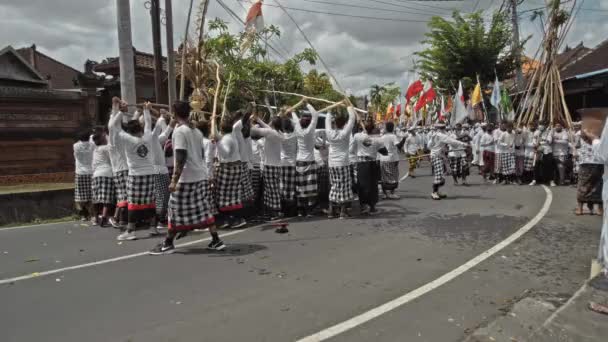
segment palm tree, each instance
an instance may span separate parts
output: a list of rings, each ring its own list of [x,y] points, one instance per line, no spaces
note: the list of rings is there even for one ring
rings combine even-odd
[[[131,29],[130,6],[130,0],[117,0],[117,23],[119,50],[120,79],[121,93],[121,98],[130,104],[136,104],[136,99],[135,74],[134,58]]]
[[[386,89],[384,86],[380,86],[380,85],[375,84],[371,86],[370,93],[370,102],[377,111],[380,107],[382,103],[382,97]]]

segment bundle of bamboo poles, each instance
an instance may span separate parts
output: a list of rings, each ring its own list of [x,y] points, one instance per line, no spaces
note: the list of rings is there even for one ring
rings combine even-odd
[[[566,127],[571,127],[572,123],[571,116],[565,101],[559,68],[556,59],[559,49],[563,44],[567,33],[572,26],[573,14],[578,0],[567,1],[572,6],[568,12],[563,5],[566,1],[560,0],[552,0],[547,3],[548,19],[545,29],[545,34],[538,52],[536,53],[535,60],[539,61],[538,66],[528,78],[527,85],[517,111],[518,115],[518,125],[535,122],[552,124],[559,123]]]

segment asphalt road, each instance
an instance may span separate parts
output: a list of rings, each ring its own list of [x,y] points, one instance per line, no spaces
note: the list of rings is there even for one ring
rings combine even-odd
[[[174,255],[157,257],[135,254],[149,250],[159,239],[117,243],[115,230],[94,228],[74,222],[0,231],[0,282],[7,281],[0,288],[0,327],[3,341],[126,341],[297,341],[391,301],[456,269],[515,233],[539,213],[548,196],[543,187],[483,185],[476,176],[469,187],[447,185],[445,190],[451,197],[442,201],[430,200],[430,178],[428,169],[423,169],[419,178],[406,180],[399,189],[401,200],[381,201],[379,214],[373,217],[332,220],[321,218],[290,222],[290,234],[276,235],[271,227],[252,227],[223,238],[230,248],[224,252],[207,252],[204,242],[181,248]],[[501,310],[527,290],[573,293],[588,276],[589,263],[597,249],[601,218],[573,216],[575,189],[568,187],[550,188],[552,203],[546,215],[521,238],[452,280],[370,321],[356,323],[329,341],[460,341],[475,327],[501,314]],[[46,271],[111,259],[127,255],[131,257],[43,276],[32,276]],[[185,242],[208,238],[206,232],[189,236]],[[10,282],[6,279],[28,275],[32,277]]]

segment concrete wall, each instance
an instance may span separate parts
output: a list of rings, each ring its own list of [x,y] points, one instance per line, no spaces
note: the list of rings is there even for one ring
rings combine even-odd
[[[45,219],[60,218],[69,216],[75,212],[74,207],[74,189],[66,189],[64,190],[57,190],[34,192],[25,193],[3,194],[0,195],[0,225],[2,225],[25,222],[31,222],[37,219]]]

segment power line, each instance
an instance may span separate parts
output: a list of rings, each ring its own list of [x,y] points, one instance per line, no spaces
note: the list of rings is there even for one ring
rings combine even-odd
[[[464,0],[432,0],[428,1],[416,0],[396,0],[394,1],[402,2],[411,3],[415,2],[417,6],[422,6],[430,8],[438,9],[448,11],[453,11],[454,9],[455,8],[450,9],[438,6],[436,6],[425,4],[419,3],[422,2],[432,2],[430,1],[436,2],[440,2],[438,1],[445,2],[461,2]]]
[[[393,12],[402,13],[412,14],[433,15],[437,14],[430,12],[415,12],[403,10],[383,8],[379,7],[374,7],[354,4],[340,3],[330,2],[326,1],[312,0],[298,0],[313,3],[323,4],[333,6],[339,6],[352,8],[356,8],[369,9],[377,11]]]
[[[410,22],[427,23],[429,20],[405,19],[391,18],[379,17],[365,16],[344,14],[340,13],[328,12],[319,11],[307,9],[283,6],[284,8],[296,11],[321,14],[333,16],[347,17],[363,19],[377,20],[381,21],[404,22]],[[280,6],[267,4],[264,4],[264,6],[275,7],[280,8]],[[239,1],[246,1],[244,0],[236,0]]]
[[[417,10],[421,10],[420,8],[414,7],[409,6],[401,4],[397,4],[379,0],[368,0],[370,1],[378,3],[392,6],[400,8],[404,8]],[[433,13],[435,15],[445,15],[445,13],[441,13],[434,11],[433,12],[429,12],[429,13]]]

